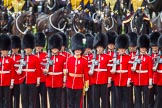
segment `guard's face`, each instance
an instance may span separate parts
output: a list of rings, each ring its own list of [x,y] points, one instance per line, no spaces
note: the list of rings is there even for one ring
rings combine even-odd
[[[158,53],[158,47],[156,46],[152,46],[152,52],[154,53]]]
[[[1,50],[1,55],[3,56],[7,56],[8,54],[8,50]]]
[[[81,50],[75,50],[74,53],[75,56],[80,56],[82,52]]]
[[[30,48],[26,48],[24,49],[26,53],[26,55],[30,55],[32,53],[32,49]]]
[[[136,50],[136,46],[134,47],[135,46],[130,46],[129,49],[130,52],[135,52]]]
[[[90,54],[91,53],[91,49],[90,48],[86,48],[84,54],[87,55],[85,54]]]
[[[140,54],[146,54],[147,50],[146,48],[140,48]]]
[[[52,54],[56,54],[60,51],[58,50],[60,49],[54,48],[50,51],[52,51]]]
[[[18,54],[19,48],[12,48],[12,54]]]
[[[119,55],[121,55],[125,54],[126,50],[125,48],[120,48],[118,49]]]
[[[40,52],[44,49],[43,48],[42,46],[37,46],[35,47],[36,51],[36,52]]]
[[[95,49],[97,50],[97,54],[103,54],[104,50],[105,49],[101,46],[99,46]]]
[[[115,45],[113,44],[108,44],[108,50],[114,50],[115,49]]]
[[[65,51],[65,46],[62,46],[61,48],[61,52]]]

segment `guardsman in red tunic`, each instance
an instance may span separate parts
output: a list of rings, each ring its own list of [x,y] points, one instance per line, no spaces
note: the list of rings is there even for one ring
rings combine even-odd
[[[143,105],[143,108],[148,108],[149,100],[149,89],[153,88],[152,87],[152,79],[153,75],[151,74],[153,74],[152,69],[153,66],[152,59],[148,54],[147,56],[147,51],[149,48],[150,43],[149,39],[147,35],[142,35],[138,37],[137,42],[137,47],[138,47],[140,52],[139,57],[138,55],[136,59],[135,57],[134,63],[131,69],[132,69],[133,72],[134,70],[134,79],[133,81],[134,85],[135,101],[135,108],[142,108]],[[143,103],[142,101],[143,99]]]
[[[43,71],[45,68],[45,66],[41,65],[41,70],[40,74],[41,72],[40,82],[40,86],[37,87],[37,108],[41,108],[40,107],[41,104],[42,108],[47,108],[47,89],[45,85],[45,82],[46,78]],[[41,64],[45,63],[46,61],[46,54],[47,56],[46,52],[43,52],[43,47],[44,49],[45,43],[46,42],[45,35],[41,32],[39,32],[35,34],[35,56],[37,56]],[[41,99],[40,97],[41,95]]]
[[[89,85],[88,66],[88,62],[86,58],[81,55],[84,53],[84,46],[86,41],[84,35],[80,33],[76,33],[72,38],[71,43],[71,49],[74,54],[74,55],[69,57],[67,63],[68,74],[67,75],[67,80],[66,84],[67,92],[68,108],[80,108],[81,96],[82,98],[83,88],[85,84],[86,88],[87,89]]]
[[[108,38],[108,44],[106,50],[108,50],[104,52],[107,53],[109,55],[110,55],[112,61],[113,57],[115,48],[115,40],[118,35],[115,31],[108,31],[106,34]],[[108,99],[107,97],[107,103],[108,107],[106,108],[110,108],[110,92],[111,94],[111,104],[112,108],[115,108],[115,104],[116,106],[115,101],[115,92],[114,79],[112,74],[111,77],[111,86],[109,90],[108,88],[108,94],[107,92],[108,97],[107,95]]]
[[[1,54],[0,59],[0,108],[10,108],[10,89],[13,89],[14,85],[14,72],[15,74],[14,61],[8,56],[8,52],[10,49],[11,41],[8,35],[6,35],[2,34],[1,36],[0,34],[0,50]]]
[[[113,65],[111,71],[110,69],[111,74],[114,74],[114,80],[115,90],[116,98],[115,96],[116,102],[116,108],[130,108],[129,105],[130,88],[128,88],[132,85],[130,85],[131,79],[131,64],[129,62],[131,57],[130,56],[126,54],[126,50],[128,49],[129,45],[129,39],[127,35],[123,34],[124,35],[120,35],[116,38],[115,42],[116,50],[117,50],[116,54],[116,58],[113,59]]]
[[[133,62],[136,55],[137,41],[137,34],[134,32],[130,32],[129,34],[128,32],[129,40],[129,49],[127,50],[129,55],[131,56],[131,58],[130,62],[134,63]],[[132,76],[131,81],[130,94],[130,100],[129,98],[130,106],[129,104],[130,108],[133,108],[134,105],[133,100],[133,73],[135,73],[131,71],[131,78]]]
[[[108,66],[110,58],[112,57],[108,56],[110,55],[104,54],[104,49],[106,48],[107,44],[107,36],[105,34],[101,33],[100,33],[96,35],[93,42],[93,47],[95,50],[94,54],[93,52],[92,64],[90,69],[89,72],[91,79],[93,94],[92,93],[93,97],[93,108],[100,108],[100,103],[103,103],[101,104],[102,108],[107,108],[107,89],[109,89],[108,86],[111,85],[110,76],[111,78],[110,74],[110,70]],[[95,65],[94,68],[93,70],[93,65]],[[96,57],[94,56],[95,54],[96,56]],[[101,98],[101,102],[100,100]]]
[[[92,52],[93,46],[93,42],[94,38],[93,35],[92,35],[88,33],[86,35],[85,33],[86,43],[85,48],[84,55],[87,59],[88,63],[88,67],[90,70],[91,62]],[[91,85],[92,85],[91,81],[91,77],[89,77],[89,88],[87,92],[88,93],[83,94],[85,95],[84,98],[84,108],[93,108],[92,99],[93,99],[92,94],[92,89]]]
[[[21,76],[19,79],[20,83],[20,88],[21,98],[22,108],[35,108],[36,106],[37,92],[37,88],[40,84],[41,70],[40,62],[37,56],[33,55],[32,52],[32,51],[35,46],[34,36],[32,34],[28,33],[24,35],[22,39],[22,46],[23,50],[21,51],[21,57],[20,66],[18,70],[18,73],[22,75]],[[25,55],[24,56],[23,49],[25,51]]]
[[[162,35],[160,35],[160,37],[158,39],[158,44],[159,52],[157,57],[155,58],[156,62],[155,62],[153,67],[153,71],[157,72],[157,79],[156,83],[157,87],[157,93],[156,97],[157,95],[156,100],[154,107],[155,108],[161,108],[162,104]]]
[[[158,55],[158,45],[157,44],[159,36],[160,38],[160,33],[158,32],[154,32],[149,35],[150,41],[151,51],[152,49],[150,57],[151,55],[153,62],[153,65],[156,61],[156,59]],[[155,104],[155,102],[157,94],[157,84],[156,86],[157,80],[157,72],[153,70],[153,87],[154,88],[150,89],[149,96],[149,108],[154,108]]]
[[[66,86],[65,87],[66,83],[67,69],[67,64],[66,63],[64,69],[63,71],[64,75],[63,82],[64,83],[63,86],[62,99],[62,108],[67,108],[67,99]],[[70,54],[71,53],[67,52],[67,42],[68,42],[66,34],[62,32],[58,32],[59,35],[62,36],[63,42],[63,44],[60,51],[60,54],[62,54],[66,56],[66,62],[67,63],[68,57],[69,59]]]
[[[53,62],[49,65],[49,69],[47,68],[46,67],[47,71],[46,84],[48,92],[49,98],[50,108],[61,108],[61,100],[63,84],[63,75],[64,77],[63,71],[66,60],[66,59],[65,55],[59,53],[59,52],[61,49],[63,41],[61,36],[59,34],[55,34],[51,36],[50,37],[48,41],[48,57],[51,59],[46,61],[48,62],[46,63],[49,63],[49,61]],[[49,57],[49,53],[53,53],[51,55],[53,56]]]
[[[162,104],[162,94],[161,96],[162,92],[162,36],[161,34],[158,40],[158,44],[159,52],[157,58],[156,56],[156,60],[155,65],[154,64],[153,71],[154,69],[156,73],[157,71],[157,84],[156,82],[157,86],[157,96],[155,104],[155,108],[161,108]]]
[[[17,74],[18,67],[15,66],[15,70],[14,81],[14,87],[11,91],[11,108],[19,108],[20,93],[20,85],[19,80],[20,76],[21,75]],[[21,42],[20,37],[19,37],[15,35],[11,37],[11,46],[12,52],[11,57],[14,61],[14,65],[20,64],[21,54],[20,56],[19,52],[21,48]]]

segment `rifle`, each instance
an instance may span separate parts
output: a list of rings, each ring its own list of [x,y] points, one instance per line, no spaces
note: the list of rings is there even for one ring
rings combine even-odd
[[[111,66],[112,66],[111,72],[114,73],[116,72],[116,66],[120,64],[120,60],[117,60],[117,50],[116,49],[114,50],[113,61],[112,65],[108,65]]]
[[[151,56],[152,54],[152,48],[149,48],[148,55]]]
[[[133,65],[131,69],[133,71],[135,71],[138,63],[139,65],[141,61],[139,58],[138,58],[140,54],[140,52],[137,48],[135,59],[133,63]]]
[[[92,63],[89,71],[89,75],[92,76],[93,75],[95,66],[99,65],[98,64],[98,61],[96,59],[97,54],[96,50],[91,51],[93,52],[93,54]]]
[[[51,52],[52,51],[48,50],[47,59],[47,63],[42,63],[40,64],[44,65],[46,70],[49,70],[49,66],[54,64],[53,60],[50,60],[51,56]]]
[[[17,73],[19,74],[23,73],[22,72],[23,67],[27,65],[27,62],[24,60],[25,56],[25,51],[23,50],[21,50],[21,55],[20,64],[16,64],[13,66],[18,67],[18,69]]]
[[[153,71],[156,71],[159,63],[162,63],[162,58],[159,57],[162,55],[162,51],[160,50],[159,49],[158,55],[155,62],[153,67]]]

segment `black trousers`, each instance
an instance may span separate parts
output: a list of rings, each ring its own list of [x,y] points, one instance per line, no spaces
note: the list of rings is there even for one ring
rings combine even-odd
[[[49,100],[50,107],[48,108],[61,108],[61,98],[62,92],[62,88],[52,88],[48,87],[47,90],[48,90]]]
[[[0,86],[0,108],[10,108],[10,90],[9,86]]]
[[[11,89],[11,99],[10,97],[11,108],[19,108],[20,101],[19,103],[20,99],[20,85],[19,84],[15,84],[13,89]],[[14,100],[14,101],[13,102],[13,100]]]
[[[80,108],[80,104],[83,90],[81,89],[75,89],[67,88],[67,101],[68,107],[66,108]]]
[[[129,105],[129,100],[130,92],[129,88],[130,89],[129,87],[121,87],[117,86],[115,87],[116,99],[115,97],[116,101],[116,108],[131,108]]]
[[[66,87],[64,87],[62,93],[62,108],[67,108],[67,96]]]
[[[107,93],[107,108],[111,108],[115,108],[116,106],[115,102],[116,102],[115,96],[116,98],[115,94],[115,90],[114,81],[111,82],[111,87],[108,88]],[[110,98],[111,100],[111,107],[110,106]],[[111,93],[111,97],[110,95]]]
[[[148,86],[134,86],[135,100],[135,108],[148,108],[149,100],[149,91]],[[143,105],[142,102],[142,97],[143,99]]]
[[[162,108],[162,86],[158,86],[157,84],[157,96],[155,106],[154,108]]]
[[[36,108],[36,102],[37,96],[36,98],[37,94],[37,89],[35,84],[28,84],[22,83],[24,84],[20,84],[20,88],[21,98],[22,108]]]
[[[132,82],[129,90],[130,95],[129,93],[129,104],[130,108],[134,108],[134,101],[133,103],[134,92],[133,94],[134,87]]]
[[[153,85],[153,88],[149,90],[149,108],[154,108],[156,100],[157,94],[157,85]]]
[[[37,87],[37,98],[36,105],[37,107],[36,108],[48,108],[47,105],[47,89],[45,85],[45,82],[41,82],[39,87]],[[39,106],[41,105],[41,107]],[[40,99],[40,97],[41,97],[41,98]],[[41,101],[41,104],[40,103]]]
[[[92,108],[103,108],[107,108],[107,91],[108,87],[107,89],[107,84],[99,84],[95,85],[92,85],[92,89],[94,97],[93,101],[93,105],[94,107]],[[101,103],[101,107],[100,107],[100,103]],[[100,101],[101,98],[101,102]]]

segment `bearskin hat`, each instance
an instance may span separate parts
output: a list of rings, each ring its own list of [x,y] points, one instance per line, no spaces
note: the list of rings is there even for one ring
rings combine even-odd
[[[158,46],[160,50],[162,47],[162,35],[160,35],[160,37],[158,39]]]
[[[150,41],[150,46],[157,46],[158,38],[160,37],[160,33],[158,32],[154,32],[149,35]]]
[[[15,35],[11,36],[11,48],[21,48],[21,41],[20,37],[19,37]]]
[[[1,34],[3,35],[0,35],[0,50],[10,50],[11,46],[11,41],[9,36],[5,34]]]
[[[93,48],[93,42],[94,38],[93,35],[92,35],[88,33],[86,35],[85,33],[86,43],[86,48],[94,49]]]
[[[150,45],[150,41],[147,35],[142,35],[138,37],[137,42],[137,47],[140,48],[147,48],[148,49]]]
[[[108,41],[108,44],[115,44],[115,40],[118,35],[115,31],[108,31],[106,34],[108,38],[107,37]]]
[[[58,34],[54,34],[50,36],[48,42],[48,49],[58,48],[56,49],[61,50],[62,44],[63,46],[63,41],[62,37]]]
[[[125,34],[121,34],[123,35],[120,35],[116,38],[115,43],[116,48],[123,48],[127,49],[129,46],[129,39],[127,35]]]
[[[137,46],[137,33],[133,32],[129,32],[131,33],[128,33],[129,39],[129,46],[133,46],[133,47]]]
[[[60,32],[57,33],[62,37],[63,41],[63,46],[65,46],[66,48],[67,44],[67,36],[64,34],[66,33]]]
[[[85,48],[86,40],[83,34],[79,33],[76,33],[73,37],[72,35],[71,44],[71,49],[74,53],[75,50],[82,50],[82,54],[83,53]]]
[[[96,48],[98,46],[102,46],[104,48],[108,47],[107,46],[107,42],[108,44],[107,40],[108,40],[106,35],[104,33],[101,33],[97,34],[94,38],[93,44],[93,48]]]
[[[45,45],[46,39],[44,33],[40,32],[37,32],[35,35],[35,46],[40,46],[44,47]]]
[[[34,35],[30,33],[28,33],[24,35],[22,39],[22,47],[23,49],[28,48],[29,48],[33,49],[35,45]]]

